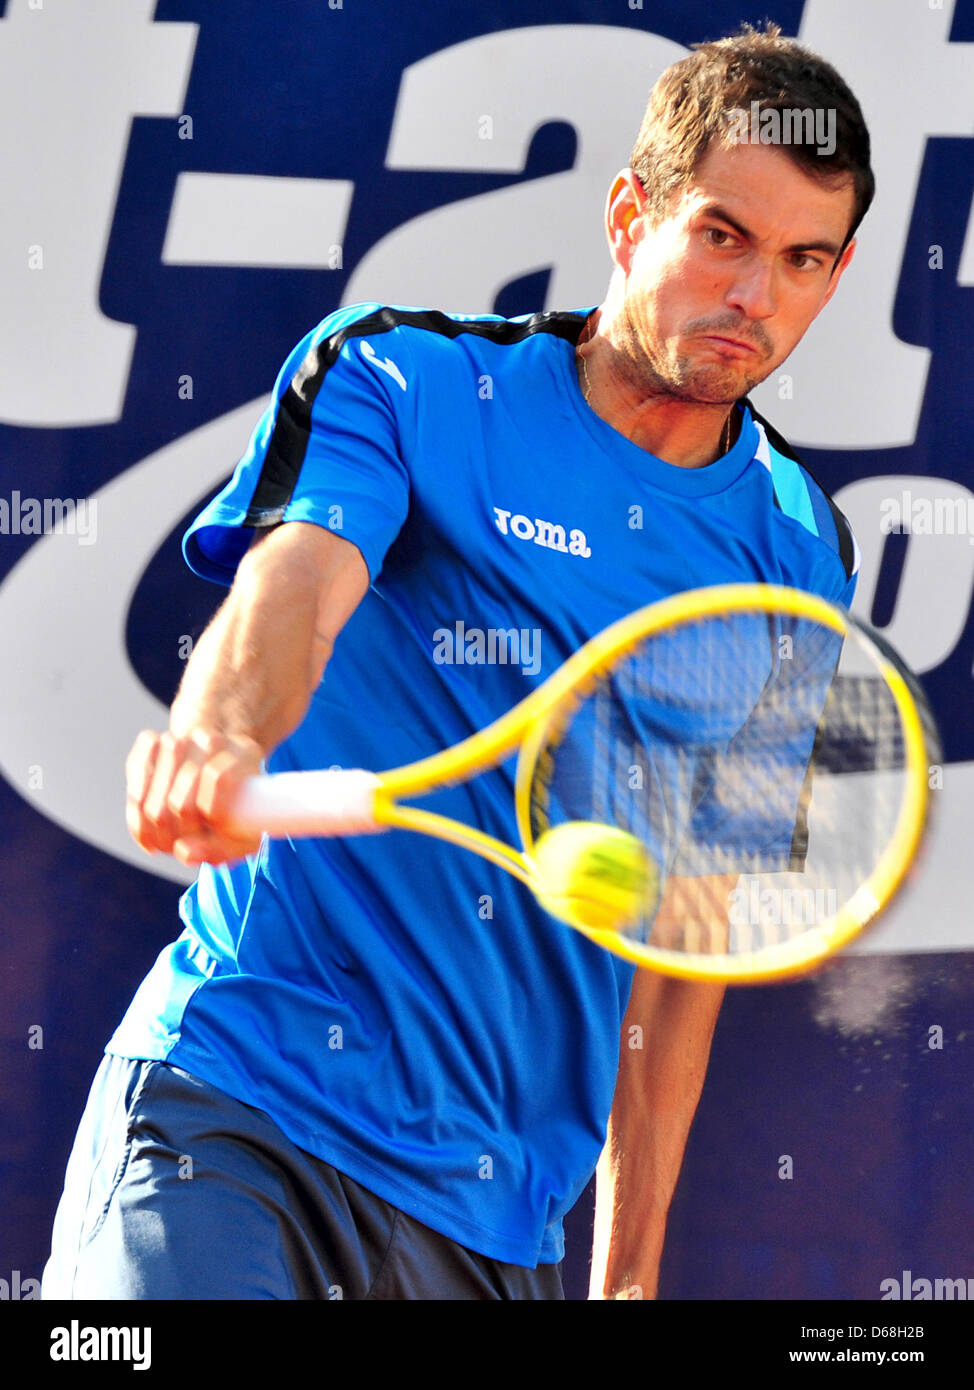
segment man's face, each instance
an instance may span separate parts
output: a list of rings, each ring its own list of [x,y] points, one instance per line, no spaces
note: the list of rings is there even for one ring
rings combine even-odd
[[[701,162],[690,185],[673,199],[664,219],[652,225],[648,209],[630,232],[634,245],[625,270],[625,296],[622,318],[625,357],[633,385],[680,399],[712,403],[731,403],[749,392],[787,358],[833,292],[852,254],[852,244],[832,270],[851,223],[854,201],[852,180],[824,183],[804,173],[787,154],[769,145],[713,145]]]

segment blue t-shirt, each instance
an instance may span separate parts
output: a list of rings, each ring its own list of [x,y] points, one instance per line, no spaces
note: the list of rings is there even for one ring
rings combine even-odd
[[[627,612],[677,591],[730,581],[782,582],[848,604],[855,581],[855,547],[846,522],[783,443],[742,401],[740,436],[727,455],[696,470],[669,465],[623,438],[588,407],[577,385],[573,352],[589,310],[506,319],[359,304],[332,314],[300,342],[281,370],[274,396],[230,482],[184,537],[185,558],[198,574],[229,585],[256,528],[299,519],[335,530],[361,549],[372,586],[342,633],[303,723],[267,759],[268,771],[334,766],[388,769],[443,749],[490,722],[542,682],[584,641]],[[162,952],[106,1050],[126,1056],[168,1060],[268,1113],[291,1140],[434,1229],[487,1256],[532,1267],[563,1255],[562,1221],[591,1176],[604,1140],[633,968],[547,915],[521,883],[473,854],[423,836],[392,832],[343,840],[264,841],[257,855],[232,866],[204,867],[181,901],[182,935]],[[512,763],[423,803],[516,844]]]

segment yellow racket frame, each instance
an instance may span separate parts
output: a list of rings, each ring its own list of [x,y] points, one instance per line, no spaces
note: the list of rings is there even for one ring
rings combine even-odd
[[[781,613],[818,622],[843,636],[864,628],[842,609],[813,594],[787,587],[756,583],[736,583],[688,591],[653,603],[617,621],[586,643],[541,686],[496,721],[451,748],[380,775],[375,793],[374,814],[376,822],[429,835],[473,851],[534,888],[530,795],[537,760],[553,723],[583,698],[599,675],[629,648],[663,630],[671,630],[698,620],[741,612]],[[616,931],[590,928],[566,915],[566,922],[596,943],[635,964],[681,979],[747,983],[795,977],[841,949],[878,916],[898,890],[920,845],[929,809],[927,747],[920,715],[905,678],[877,647],[878,666],[892,694],[901,720],[904,738],[906,787],[897,821],[887,846],[868,878],[830,920],[789,941],[734,956],[684,952],[635,941]],[[520,747],[515,779],[515,806],[522,851],[471,826],[399,801],[462,782],[505,759]]]

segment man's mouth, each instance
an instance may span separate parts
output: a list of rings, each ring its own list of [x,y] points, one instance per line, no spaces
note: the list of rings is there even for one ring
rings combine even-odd
[[[706,340],[711,342],[728,351],[737,351],[743,353],[753,353],[757,351],[756,347],[752,344],[742,340],[722,335],[706,335]]]

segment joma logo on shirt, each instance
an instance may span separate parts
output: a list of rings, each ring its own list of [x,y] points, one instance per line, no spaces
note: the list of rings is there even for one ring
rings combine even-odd
[[[538,518],[531,519],[522,514],[513,514],[508,510],[494,507],[495,523],[503,535],[512,535],[518,539],[535,543],[561,552],[588,558],[592,553],[583,531],[574,528],[569,532],[566,545],[566,532],[564,527]]]

